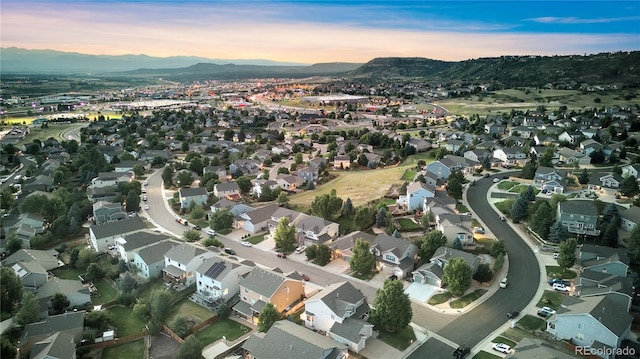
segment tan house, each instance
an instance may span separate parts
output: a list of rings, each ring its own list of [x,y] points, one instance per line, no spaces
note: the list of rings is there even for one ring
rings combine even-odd
[[[350,156],[346,155],[339,155],[334,157],[334,169],[350,169],[351,167],[351,161]]]
[[[279,312],[286,312],[295,304],[301,301],[304,297],[304,288],[301,280],[288,277],[283,274],[263,269],[255,266],[251,271],[241,279],[239,284],[240,290],[240,301],[233,308],[234,313],[240,317],[257,325],[260,313],[263,307],[268,303],[273,304]]]

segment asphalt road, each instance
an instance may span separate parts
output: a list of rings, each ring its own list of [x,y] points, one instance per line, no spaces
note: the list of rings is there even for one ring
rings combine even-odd
[[[535,255],[530,248],[506,222],[502,222],[485,197],[492,183],[493,177],[477,180],[475,185],[468,188],[467,199],[470,206],[476,214],[498,239],[504,240],[510,264],[508,269],[509,287],[498,291],[491,297],[475,308],[439,330],[438,334],[458,344],[473,347],[509,320],[506,315],[509,310],[522,311],[535,295],[540,281],[539,267]],[[443,346],[435,341],[429,340],[408,357],[411,358],[425,358],[429,357],[438,358],[451,357],[453,350],[449,347]]]

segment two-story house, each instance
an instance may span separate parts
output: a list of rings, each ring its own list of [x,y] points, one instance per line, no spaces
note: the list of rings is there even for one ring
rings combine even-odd
[[[410,212],[421,210],[424,202],[424,199],[430,197],[434,197],[436,192],[436,188],[431,185],[417,181],[418,182],[413,182],[407,186],[407,195],[400,195],[396,203],[398,209],[404,209]]]
[[[626,165],[622,167],[622,177],[625,178],[630,176],[637,179],[638,180],[640,180],[640,163],[635,163],[627,165]]]
[[[214,194],[217,198],[232,197],[240,195],[240,188],[236,182],[225,182],[223,183],[218,183],[214,185]]]
[[[351,159],[349,155],[338,155],[334,157],[334,163],[333,168],[336,169],[350,169],[351,167]]]
[[[278,312],[285,312],[292,306],[304,298],[304,287],[302,281],[290,278],[281,273],[270,271],[259,267],[255,267],[241,279],[239,284],[240,290],[240,300],[233,308],[234,313],[240,317],[257,325],[261,309],[268,303],[273,304]]]
[[[558,203],[556,218],[569,233],[595,236],[600,234],[599,225],[599,217],[597,209],[593,201],[587,200],[571,200]]]
[[[622,176],[616,173],[610,173],[603,175],[597,176],[595,175],[591,177],[588,183],[588,189],[592,191],[597,191],[609,195],[615,195],[619,190],[621,184],[624,179]]]
[[[301,314],[301,318],[307,328],[324,332],[335,341],[348,345],[352,351],[357,353],[364,349],[367,339],[373,335],[373,325],[366,321],[370,309],[362,292],[354,287],[350,282],[339,282],[330,285],[305,301],[305,312]]]
[[[549,192],[558,193],[563,193],[567,183],[566,173],[562,171],[559,171],[551,167],[539,166],[536,171],[533,181],[535,187],[545,190]]]
[[[189,208],[192,202],[198,205],[205,205],[208,200],[208,195],[207,191],[205,187],[199,187],[195,188],[179,188],[179,196],[180,204],[181,208]]]
[[[185,243],[183,244],[174,246],[164,254],[165,268],[162,269],[163,276],[165,280],[182,283],[187,286],[193,284],[195,280],[195,271],[205,260],[216,256],[215,253]]]
[[[257,208],[243,213],[238,216],[234,225],[235,228],[241,228],[252,234],[261,231],[269,229],[268,224],[276,210],[280,208],[276,203]]]
[[[627,208],[620,211],[620,219],[621,217],[620,227],[624,230],[630,232],[637,226],[640,225],[640,207],[636,206],[631,206]]]
[[[319,217],[309,215],[302,213],[298,213],[293,220],[292,223],[296,228],[298,233],[300,233],[304,236],[304,240],[311,244],[320,244],[332,241],[332,240],[338,236],[339,232],[339,224],[335,222],[329,221]]]
[[[528,156],[521,147],[503,147],[505,148],[500,148],[493,151],[493,157],[498,159],[503,166],[523,166],[527,161]]]
[[[107,251],[108,247],[116,245],[116,239],[120,238],[124,235],[139,231],[147,228],[146,224],[138,217],[134,217],[119,221],[118,221],[117,225],[110,223],[106,223],[98,225],[92,225],[89,229],[89,240],[92,247],[96,252],[103,252]]]
[[[414,270],[415,260],[418,249],[416,245],[410,241],[400,238],[398,238],[384,234],[378,234],[371,245],[371,250],[376,256],[378,262],[377,267],[379,270],[393,274],[399,278],[403,278]]]
[[[212,304],[218,301],[226,302],[239,292],[239,285],[240,281],[245,275],[251,271],[251,267],[220,257],[213,257],[207,259],[198,266],[196,270],[196,293],[198,297],[208,304]]]
[[[92,179],[90,187],[95,188],[102,188],[106,187],[115,186],[119,183],[129,182],[132,181],[135,176],[132,172],[100,172],[97,177]]]
[[[311,166],[307,166],[297,171],[297,175],[305,180],[305,182],[315,182],[318,180],[319,176],[319,169],[316,167]]]
[[[436,174],[440,178],[448,178],[450,174],[454,171],[459,170],[466,173],[470,172],[475,168],[481,165],[479,162],[472,161],[460,156],[451,155],[447,155],[441,159],[431,163],[426,166],[427,171]]]
[[[123,206],[119,203],[115,203],[103,201],[99,201],[93,204],[93,218],[95,224],[101,224],[125,219],[127,217],[126,213],[123,209]]]
[[[303,185],[305,181],[304,178],[298,176],[292,175],[281,174],[275,179],[281,189],[287,191],[294,191]]]
[[[243,175],[248,175],[257,173],[260,169],[260,162],[250,159],[239,159],[232,162],[229,166],[229,171],[231,174],[235,174],[239,172]]]
[[[588,244],[583,244],[579,249],[578,263],[579,263],[583,271],[593,271],[616,275],[622,277],[626,277],[628,273],[630,261],[625,249],[621,248],[614,248],[603,246]]]
[[[447,246],[453,246],[457,239],[463,245],[469,245],[473,244],[474,237],[473,239],[472,221],[471,216],[452,213],[435,213],[436,229],[443,233],[443,234],[447,239]]]
[[[165,240],[138,248],[132,250],[132,258],[130,262],[130,265],[137,268],[136,274],[145,279],[160,277],[165,266],[165,262],[164,255],[172,248],[181,243],[171,240]]]

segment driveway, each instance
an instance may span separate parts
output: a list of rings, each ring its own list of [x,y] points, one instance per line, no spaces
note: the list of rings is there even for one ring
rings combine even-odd
[[[415,282],[405,289],[405,293],[409,295],[410,299],[420,303],[426,303],[430,297],[437,293],[442,292],[442,290],[436,286],[428,284],[423,284]]]

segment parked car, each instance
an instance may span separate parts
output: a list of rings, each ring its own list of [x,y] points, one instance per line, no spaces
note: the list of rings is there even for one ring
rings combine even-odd
[[[554,253],[553,254],[553,259],[556,259],[556,261],[559,256],[559,254],[560,253],[556,252]]]
[[[211,236],[215,236],[216,235],[216,231],[210,228],[206,230],[206,233]]]
[[[195,224],[193,228],[196,230],[201,230],[202,228],[200,226],[196,225]]]
[[[500,220],[504,222],[506,221],[506,217],[502,216],[500,216]]]
[[[480,227],[474,227],[473,230],[474,233],[482,234],[486,233],[485,232],[484,228]]]
[[[147,204],[145,204],[144,207],[145,210],[149,210],[150,208],[151,207]]]
[[[306,251],[307,247],[305,246],[301,246],[297,248],[296,247],[295,253],[297,254],[304,253],[302,252]]]
[[[505,175],[501,178],[506,179],[510,178],[509,177],[508,175]]]
[[[539,311],[538,309],[537,315],[544,318],[547,318],[555,314],[555,310],[545,306],[546,307],[542,307]]]
[[[513,310],[509,312],[508,311],[507,316],[508,318],[513,319],[517,317],[520,313],[520,312],[516,310]]]
[[[508,284],[508,279],[506,276],[500,283],[500,288],[507,288]]]
[[[495,343],[494,345],[493,343],[492,349],[501,353],[507,354],[511,352],[511,347],[505,344],[501,343]]]
[[[557,283],[564,284],[563,280],[559,278],[551,278],[547,281],[549,285],[553,285]]]
[[[564,284],[562,283],[554,283],[552,287],[553,289],[553,290],[561,292],[569,292],[570,290],[570,288]]]
[[[470,348],[469,348],[465,346],[459,346],[454,352],[453,356],[458,359],[461,359],[466,357],[470,352]]]
[[[235,250],[234,250],[230,248],[225,248],[224,251],[226,254],[232,255],[236,255],[236,254]]]
[[[308,275],[304,274],[299,272],[298,274],[301,276],[304,281],[309,281],[309,279],[310,279]]]
[[[500,179],[496,177],[496,178],[493,179],[493,183],[497,183],[500,182]]]
[[[251,243],[247,241],[242,241],[241,244],[242,246],[247,247],[252,247],[252,243]]]
[[[282,258],[286,258],[286,254],[284,253],[279,253],[281,252],[277,253],[277,257]]]
[[[490,174],[488,173],[486,173],[482,176],[485,178],[489,178],[490,176]]]
[[[392,280],[397,280],[398,278],[398,276],[394,274],[394,275],[389,276],[389,278],[387,279]]]

